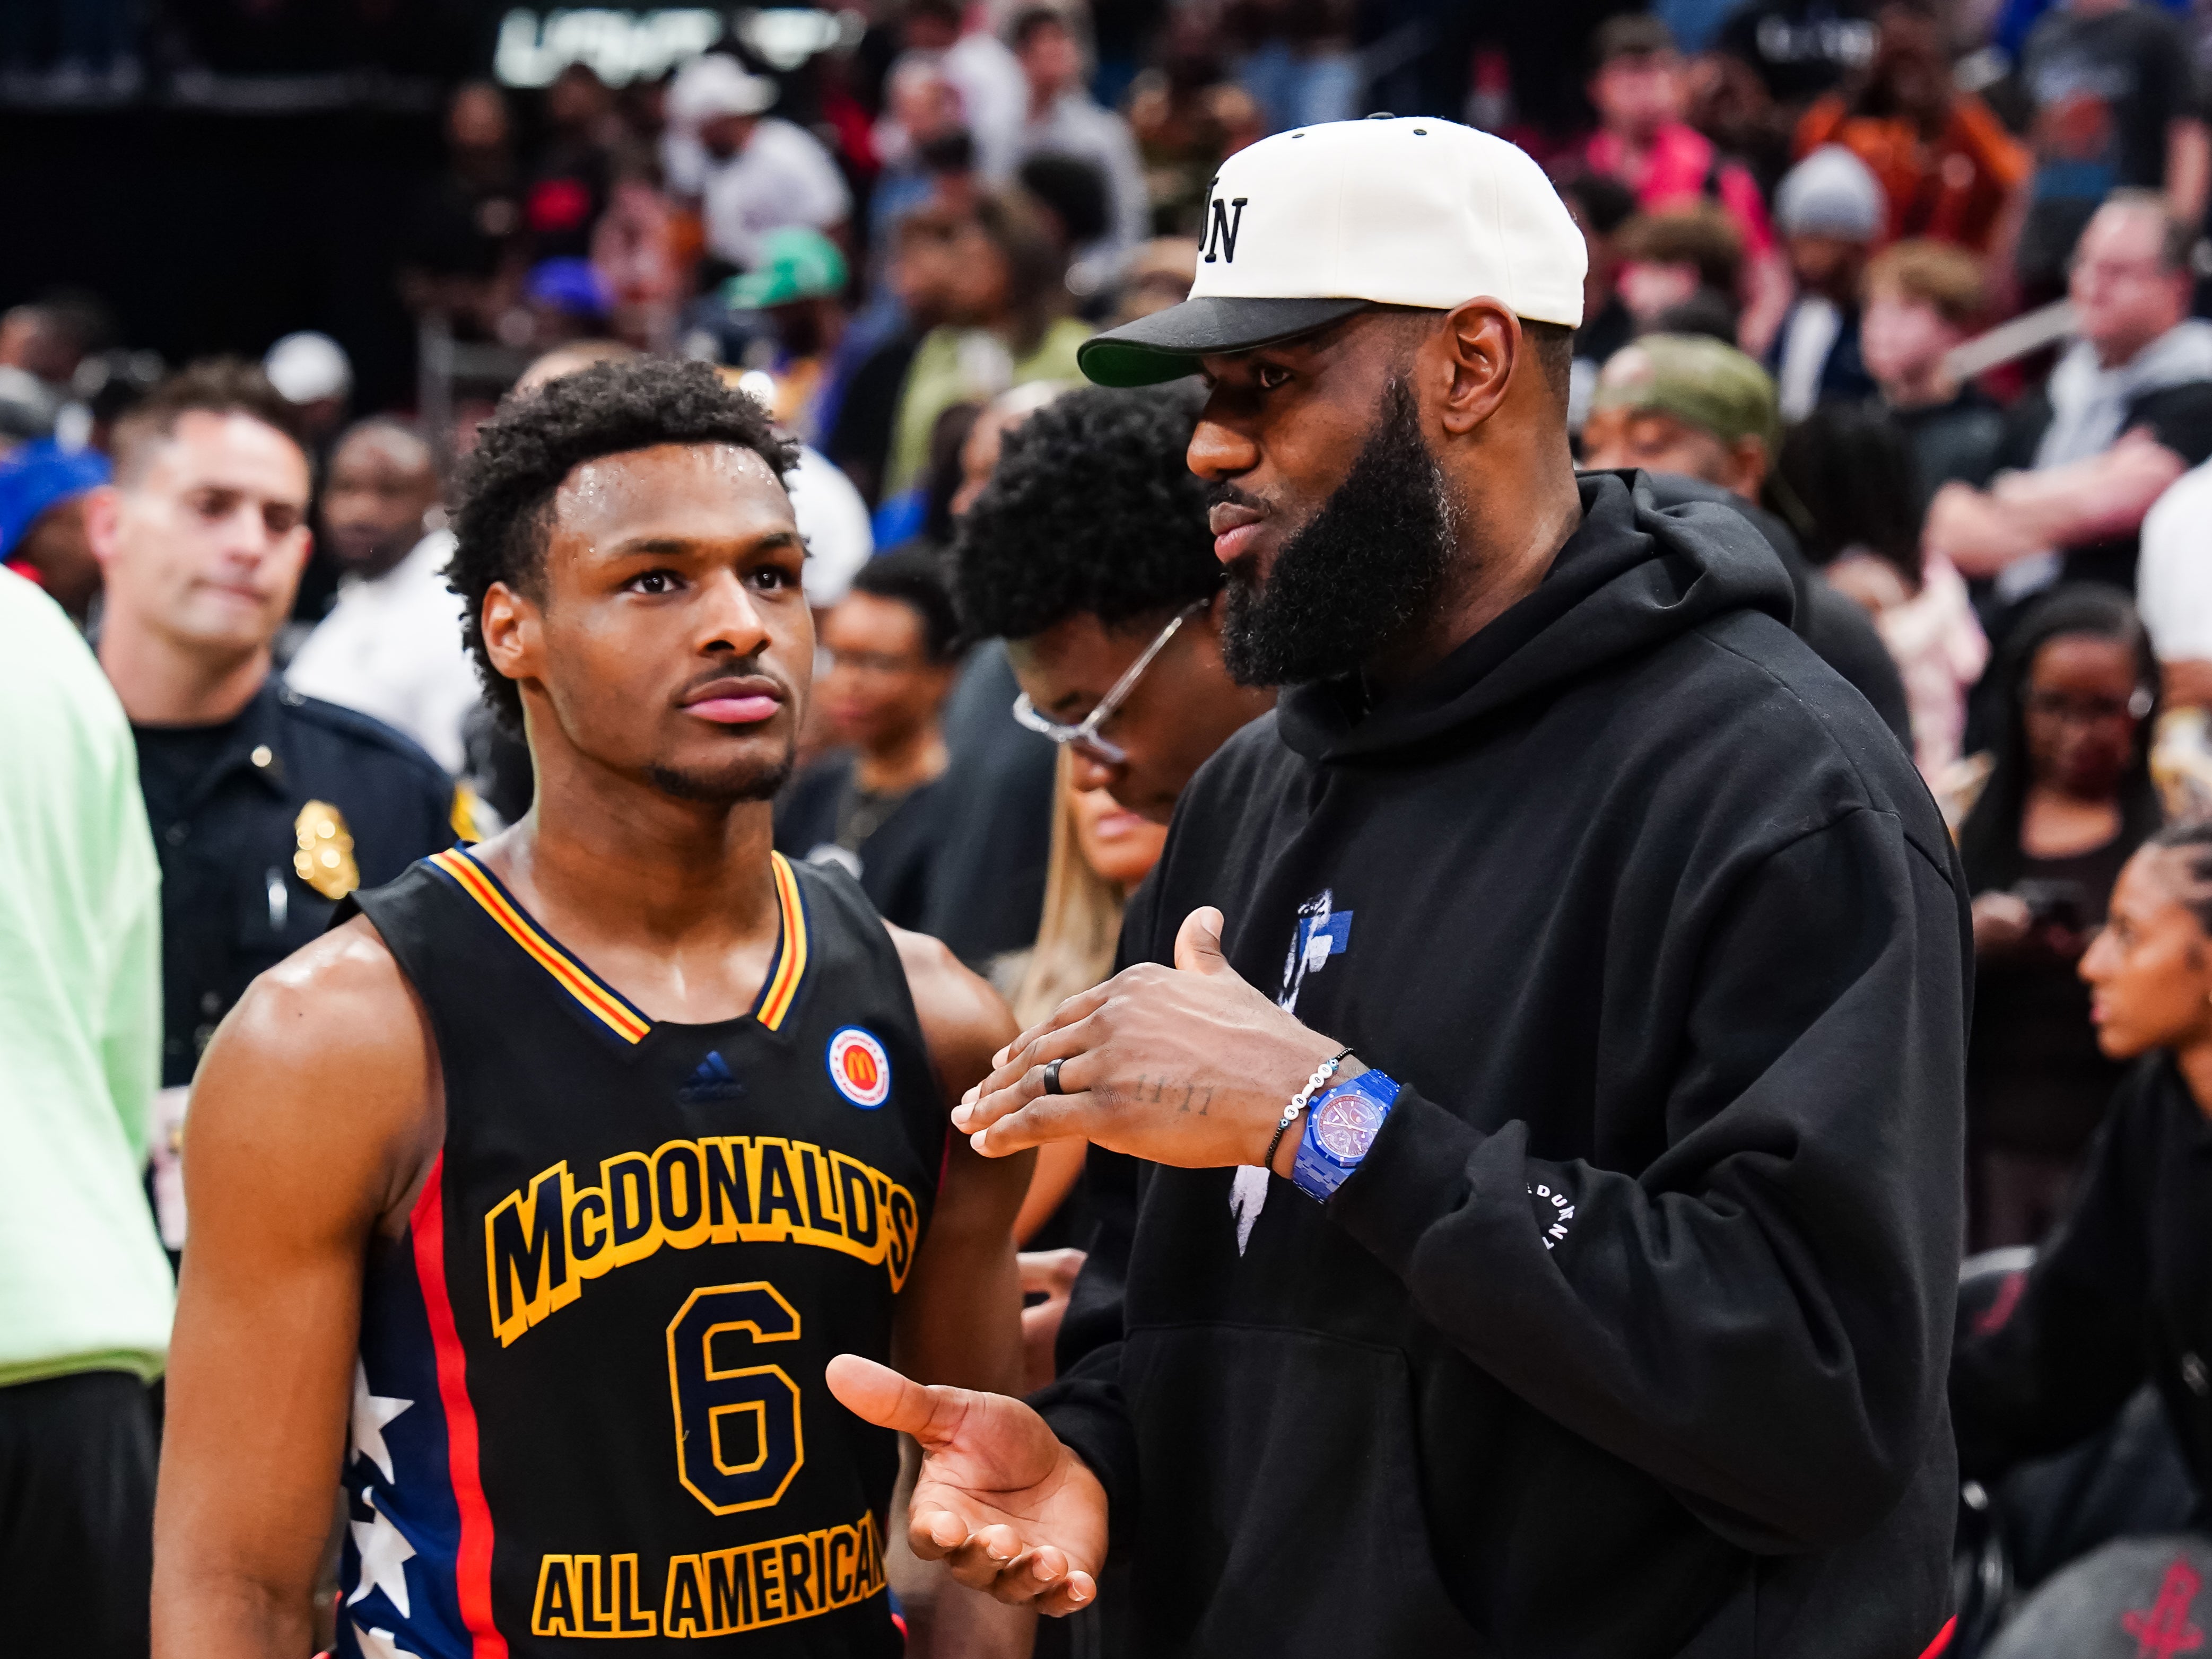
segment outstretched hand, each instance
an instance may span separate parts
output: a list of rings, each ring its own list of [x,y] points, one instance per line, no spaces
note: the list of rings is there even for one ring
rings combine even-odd
[[[995,1070],[966,1096],[952,1119],[981,1153],[995,1158],[1061,1138],[1076,1137],[1153,1162],[1189,1169],[1255,1164],[1264,1156],[1288,1100],[1340,1045],[1306,1026],[1240,976],[1221,950],[1222,914],[1203,906],[1187,915],[1176,940],[1174,969],[1140,963],[1068,1001],[994,1057]],[[1286,1134],[1276,1158],[1278,1174],[1286,1172],[1297,1137]],[[1059,1060],[1059,1094],[1045,1093],[1046,1065]]]
[[[879,1364],[848,1353],[830,1359],[825,1378],[833,1395],[858,1417],[914,1437],[924,1453],[909,1510],[909,1541],[917,1557],[946,1561],[956,1581],[1006,1601],[1060,1617],[1092,1601],[1107,1540],[1107,1499],[1095,1475],[1026,1404],[1006,1396],[942,1386],[925,1387]]]

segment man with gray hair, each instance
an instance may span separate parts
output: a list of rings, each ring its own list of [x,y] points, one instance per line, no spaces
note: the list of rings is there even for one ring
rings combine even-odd
[[[1929,550],[1942,553],[1969,577],[1994,577],[2000,601],[2014,605],[2058,580],[2099,580],[2132,587],[2138,530],[2152,503],[2189,468],[2212,458],[2212,323],[2191,318],[2193,277],[2188,256],[2194,236],[2155,191],[2116,191],[2091,219],[2074,252],[2069,289],[2077,314],[2076,336],[2046,382],[2051,418],[2036,443],[2032,469],[2000,474],[1987,489],[1948,483],[1932,500],[1923,537]]]

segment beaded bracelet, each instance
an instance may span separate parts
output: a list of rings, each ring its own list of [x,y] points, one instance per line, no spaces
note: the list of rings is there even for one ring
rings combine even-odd
[[[1289,1127],[1306,1108],[1316,1092],[1322,1087],[1352,1050],[1347,1046],[1317,1066],[1301,1089],[1291,1098],[1279,1122],[1260,1168],[1271,1171],[1274,1157]]]

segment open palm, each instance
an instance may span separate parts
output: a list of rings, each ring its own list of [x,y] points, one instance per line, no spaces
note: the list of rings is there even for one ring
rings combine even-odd
[[[1051,1615],[1070,1613],[1092,1601],[1108,1534],[1106,1494],[1088,1466],[1061,1443],[1037,1413],[1020,1401],[994,1394],[917,1384],[887,1367],[848,1353],[831,1359],[825,1375],[830,1391],[858,1417],[912,1436],[924,1454],[909,1512],[909,1537],[918,1557],[945,1559],[957,1580],[1011,1603],[1027,1603]]]

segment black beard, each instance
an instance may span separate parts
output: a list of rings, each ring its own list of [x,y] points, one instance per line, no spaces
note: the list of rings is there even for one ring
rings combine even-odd
[[[793,774],[795,746],[787,746],[777,761],[766,766],[719,772],[688,771],[654,763],[647,769],[647,779],[654,787],[672,799],[718,805],[729,805],[773,799]]]
[[[1276,686],[1314,682],[1348,673],[1377,659],[1431,611],[1456,554],[1455,498],[1420,434],[1415,402],[1403,377],[1393,378],[1381,400],[1379,422],[1344,480],[1308,523],[1285,543],[1263,583],[1248,556],[1231,562],[1221,648],[1233,679],[1244,685]]]

